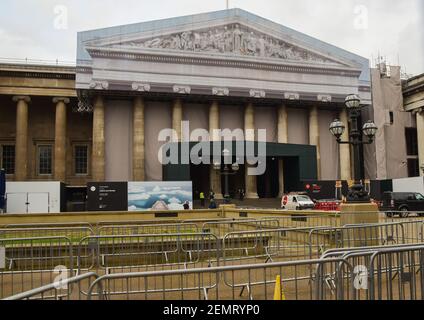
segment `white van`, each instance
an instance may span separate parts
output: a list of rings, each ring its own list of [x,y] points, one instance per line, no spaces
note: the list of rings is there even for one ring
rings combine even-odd
[[[297,194],[293,194],[291,195],[284,195],[282,198],[281,203],[281,207],[282,209],[291,210],[303,210],[314,209],[315,205],[315,203],[311,200],[309,196],[305,195]]]

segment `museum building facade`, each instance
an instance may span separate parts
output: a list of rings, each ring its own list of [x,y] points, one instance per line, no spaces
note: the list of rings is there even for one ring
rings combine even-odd
[[[72,185],[83,185],[89,181],[138,181],[193,180],[195,190],[213,190],[219,195],[222,190],[222,177],[212,164],[163,165],[157,157],[163,142],[158,139],[161,129],[171,128],[177,133],[170,142],[178,144],[189,143],[190,147],[200,140],[191,134],[196,129],[205,129],[210,133],[217,129],[229,129],[228,136],[221,137],[210,134],[207,141],[232,140],[236,144],[243,141],[255,141],[266,145],[266,172],[260,176],[247,175],[247,165],[237,157],[233,161],[240,161],[240,171],[231,178],[231,190],[245,189],[249,198],[275,197],[284,192],[295,191],[303,180],[350,180],[352,176],[352,162],[349,146],[338,144],[327,128],[336,117],[348,124],[348,115],[344,103],[345,96],[353,93],[359,95],[364,106],[364,116],[375,115],[371,90],[371,73],[367,59],[239,9],[214,12],[77,33],[77,67],[3,65],[0,69],[0,100],[4,111],[0,121],[3,167],[8,167],[9,179],[19,181],[44,179],[62,181]],[[362,152],[365,163],[363,170],[370,177],[377,179],[376,148]],[[181,130],[182,120],[189,123],[189,130]],[[267,129],[264,137],[258,137],[258,129]]]

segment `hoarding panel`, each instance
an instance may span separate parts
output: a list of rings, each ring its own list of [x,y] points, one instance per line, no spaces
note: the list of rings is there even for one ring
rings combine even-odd
[[[155,210],[159,211],[168,210],[184,210],[184,202],[188,202],[190,209],[193,209],[193,200],[192,181],[185,181],[175,182],[168,181],[164,182],[128,182],[128,211],[138,211]]]

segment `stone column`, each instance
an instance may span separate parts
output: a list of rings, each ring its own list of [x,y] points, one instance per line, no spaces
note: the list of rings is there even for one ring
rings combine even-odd
[[[278,109],[278,143],[281,144],[287,144],[288,142],[288,117],[287,108],[283,103]],[[279,197],[281,197],[284,193],[284,163],[283,159],[279,159]]]
[[[182,141],[181,123],[183,115],[183,111],[182,102],[179,98],[174,101],[172,112],[172,121],[173,129],[177,134],[177,140],[173,142],[178,142]]]
[[[424,176],[423,170],[421,168],[424,164],[424,110],[423,108],[416,114],[417,130],[418,149],[419,155],[419,166],[420,176]]]
[[[15,157],[15,181],[23,181],[27,180],[28,176],[28,154],[27,150],[28,144],[28,105],[31,101],[30,97],[26,96],[13,96],[13,101],[17,103],[16,120],[16,137],[15,148],[16,152]]]
[[[145,181],[145,141],[144,134],[145,130],[144,117],[145,108],[144,101],[142,97],[137,97],[134,99],[133,110],[133,181]]]
[[[253,103],[249,102],[246,107],[245,110],[244,120],[245,138],[246,141],[255,141],[255,136],[254,131],[248,132],[248,130],[255,130],[254,107]],[[246,163],[245,181],[246,191],[246,198],[251,199],[259,199],[257,192],[256,176],[248,175],[248,164]]]
[[[346,144],[339,144],[340,169],[341,175],[340,174],[341,180],[347,181],[351,180],[351,162],[350,149],[350,145]],[[347,111],[348,110],[344,109],[340,112],[339,117],[339,119],[346,125],[346,129],[344,133],[341,138],[344,142],[349,140],[348,117]]]
[[[218,130],[220,128],[219,121],[219,106],[217,101],[213,101],[210,106],[209,111],[209,127],[210,141],[220,141],[220,136],[216,132],[214,135],[214,130]],[[213,164],[213,157],[211,157],[210,174],[210,189],[215,192],[215,198],[219,200],[224,198],[223,197],[221,186],[221,177],[218,171],[214,169]],[[213,149],[211,146],[211,152]]]
[[[56,181],[65,182],[66,180],[66,145],[67,139],[66,135],[67,121],[67,112],[66,105],[70,102],[69,98],[61,97],[55,97],[52,102],[56,104],[55,123],[55,140],[54,163],[54,178]]]
[[[316,146],[317,152],[317,170],[318,180],[322,179],[321,178],[321,173],[320,152],[319,130],[318,115],[318,108],[315,106],[311,108],[309,116],[309,144],[315,146]]]
[[[92,180],[98,182],[104,181],[105,177],[105,110],[103,98],[102,96],[97,96],[95,99],[93,113],[93,130],[92,165]]]

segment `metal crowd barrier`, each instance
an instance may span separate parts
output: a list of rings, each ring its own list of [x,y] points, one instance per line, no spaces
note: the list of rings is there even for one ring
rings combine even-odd
[[[399,244],[405,243],[405,238],[404,229],[402,223],[386,223],[384,224],[374,224],[352,225],[347,225],[343,227],[330,228],[324,227],[315,228],[310,231],[308,241],[318,254],[322,253],[328,249],[334,248],[357,247],[382,245]]]
[[[160,219],[155,220],[132,220],[112,221],[101,221],[97,222],[96,227],[99,228],[106,226],[130,225],[147,225],[160,224],[164,224],[181,223],[181,221],[180,220],[172,219]]]
[[[86,275],[85,278],[95,278],[87,292],[87,299],[137,299],[141,300],[170,299],[180,300],[211,299],[215,300],[224,299],[228,300],[245,299],[262,299],[266,300],[274,298],[276,284],[280,280],[282,298],[289,300],[413,300],[424,299],[424,244],[419,245],[405,245],[332,249],[324,253],[321,259],[243,265],[188,269],[108,274],[98,278],[95,274]],[[54,289],[51,285],[9,298],[11,299],[46,298],[41,293]],[[83,277],[68,280],[77,283]],[[85,295],[78,294],[75,298],[85,298]],[[240,292],[240,282],[246,284]],[[59,294],[53,294],[49,296],[58,299]],[[68,298],[73,296],[64,294],[61,298]]]
[[[200,264],[208,266],[219,263],[220,244],[215,235],[204,233],[173,233],[168,234],[153,234],[119,235],[90,236],[81,240],[78,246],[78,252],[77,257],[78,265],[78,269],[80,273],[86,270],[95,270],[100,273],[110,273],[120,271],[160,270],[178,268],[184,268],[193,267]]]
[[[306,228],[322,226],[329,226],[333,227],[340,226],[340,215],[335,213],[329,214],[310,215],[300,214],[295,214],[284,216],[267,217],[264,219],[270,218],[274,219],[278,219],[280,228]]]
[[[195,269],[223,265],[230,267],[242,264],[289,262],[320,258],[324,252],[329,252],[333,249],[352,255],[346,260],[353,265],[360,263],[367,265],[372,253],[359,255],[356,247],[366,250],[381,250],[404,244],[418,244],[423,243],[424,224],[422,220],[412,219],[387,223],[354,225],[293,228],[281,228],[282,219],[272,217],[261,219],[200,219],[173,223],[100,225],[96,231],[100,235],[95,235],[91,228],[82,224],[39,225],[35,228],[14,225],[0,230],[0,297],[6,297],[51,282],[57,266],[62,265],[73,275],[73,269],[77,267],[79,274],[89,271],[95,271],[98,275],[119,273]],[[232,279],[230,274],[224,274],[220,281],[233,290],[250,293],[254,287],[269,284],[268,278],[250,283],[238,278]],[[283,279],[286,284],[309,280],[315,275],[312,268],[299,269],[287,273]],[[327,273],[325,280],[325,289],[334,293],[335,274]],[[140,285],[131,291],[135,294],[146,292]],[[218,282],[210,280],[208,290],[214,289]],[[391,270],[390,266],[385,269],[379,268],[380,272]],[[123,292],[117,286],[113,292]],[[1,260],[3,249],[5,258]],[[418,258],[414,256],[415,266]],[[345,257],[336,254],[337,258]]]
[[[118,294],[108,288],[117,281],[121,284],[120,295],[127,299],[242,299],[245,291],[247,299],[271,299],[277,276],[281,279],[282,291],[286,299],[295,300],[299,299],[332,300],[413,300],[424,299],[424,245],[398,245],[367,248],[334,249],[331,253],[325,252],[326,258],[315,260],[294,261],[247,265],[229,266],[210,268],[137,273],[124,273],[104,276],[95,281],[89,290],[88,298],[111,299],[117,298]],[[146,289],[142,292],[135,292],[128,289],[133,287],[135,282]],[[204,285],[211,279],[216,279],[216,285],[212,289]],[[93,295],[98,284],[104,291],[99,295]],[[240,284],[244,284],[240,293]]]
[[[282,228],[278,229],[272,229],[248,231],[231,232],[224,236],[222,243],[222,260],[225,265],[245,263],[251,263],[288,260],[298,260],[305,259],[310,257],[310,246],[308,242],[308,236],[312,228]]]
[[[201,230],[205,233],[211,233],[215,235],[219,238],[223,238],[227,234],[230,232],[249,230],[279,229],[279,219],[265,218],[260,220],[256,219],[244,219],[230,220],[212,221],[203,223]]]
[[[172,223],[168,224],[144,224],[140,225],[136,224],[122,225],[114,225],[102,226],[97,229],[97,234],[101,236],[108,235],[131,235],[150,234],[185,233],[199,233],[199,229],[197,224],[193,223]]]
[[[83,238],[92,235],[94,235],[94,231],[90,227],[86,226],[74,227],[65,227],[61,226],[61,227],[46,226],[33,228],[27,227],[18,227],[14,228],[10,227],[0,229],[0,239],[15,238],[23,238],[46,237],[68,237],[72,242],[77,243]]]
[[[22,293],[9,297],[3,300],[81,300],[87,296],[82,295],[84,291],[87,292],[93,281],[98,278],[98,274],[91,272],[54,282],[39,288],[33,289],[26,292]],[[99,287],[100,292],[102,292],[101,288]]]
[[[93,227],[90,223],[84,222],[71,222],[67,223],[42,223],[22,224],[8,224],[1,227],[4,228],[58,228],[77,227],[86,227],[92,229],[93,229]]]
[[[156,272],[145,272],[110,274],[101,277],[94,281],[89,290],[88,295],[89,300],[94,298],[111,300],[116,298],[121,299],[157,300],[178,299],[182,300],[209,299],[215,300],[258,299],[273,299],[275,287],[278,275],[281,282],[282,292],[287,300],[304,300],[317,298],[333,300],[342,295],[332,295],[329,289],[318,291],[321,287],[317,285],[317,280],[326,278],[327,273],[332,273],[340,267],[340,263],[344,263],[343,259],[335,259],[298,261],[231,266],[226,266],[195,269],[171,270]],[[305,278],[303,274],[304,269],[315,270],[321,274],[314,273],[312,277]],[[245,282],[247,290],[240,292],[236,283]],[[229,284],[222,279],[226,278]],[[119,292],[115,289],[119,287]]]
[[[336,258],[342,258],[355,267],[353,278],[359,283],[358,279],[363,279],[359,289],[355,291],[354,299],[359,300],[420,300],[424,299],[424,280],[423,276],[424,268],[424,244],[405,244],[403,245],[349,248],[341,249],[333,249],[329,250],[322,255],[321,259]]]
[[[0,297],[6,297],[38,287],[52,282],[60,274],[64,272],[73,276],[74,263],[73,258],[73,248],[71,239],[63,236],[48,237],[14,238],[0,239]]]

